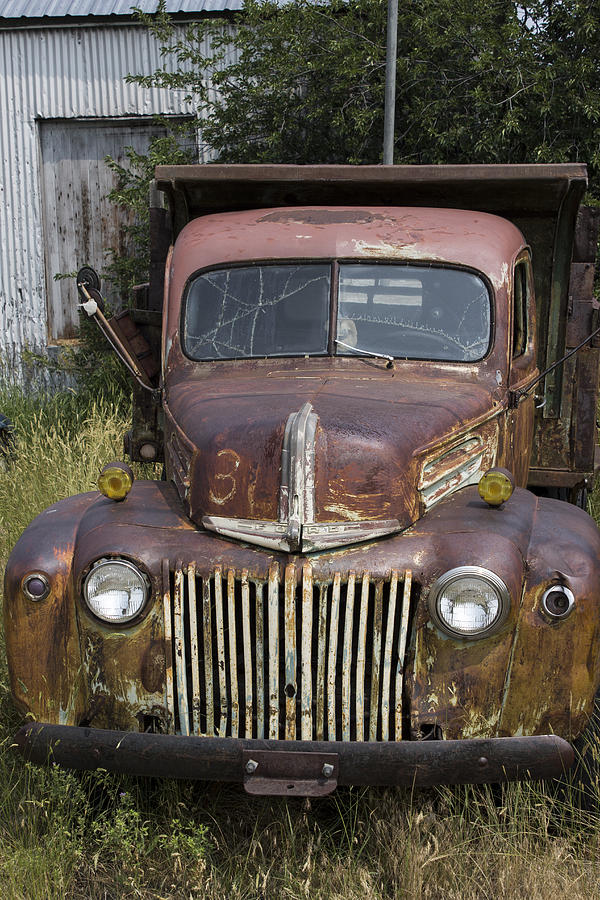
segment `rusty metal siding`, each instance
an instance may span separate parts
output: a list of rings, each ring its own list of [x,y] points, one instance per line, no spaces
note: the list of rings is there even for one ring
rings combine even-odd
[[[129,71],[151,72],[170,61],[161,59],[158,45],[145,28],[137,26],[15,29],[0,30],[0,232],[2,236],[2,252],[0,256],[0,366],[7,369],[11,377],[24,378],[20,357],[26,347],[35,351],[44,351],[47,344],[47,319],[41,185],[40,122],[50,119],[106,118],[163,114],[184,115],[193,111],[181,92],[141,88],[124,82]]]

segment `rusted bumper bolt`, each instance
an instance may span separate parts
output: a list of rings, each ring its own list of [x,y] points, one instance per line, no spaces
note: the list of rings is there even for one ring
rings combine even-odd
[[[334,768],[332,764],[329,764],[325,763],[322,769],[322,773],[324,777],[328,778],[333,774]]]
[[[478,762],[479,766],[483,768],[484,767],[488,765],[488,759],[483,756],[479,758]]]
[[[251,759],[247,761],[245,768],[247,774],[252,774],[256,771],[258,767],[258,763],[254,760]]]

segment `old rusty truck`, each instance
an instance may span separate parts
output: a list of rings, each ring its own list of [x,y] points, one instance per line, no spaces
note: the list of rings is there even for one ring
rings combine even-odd
[[[132,310],[105,318],[95,274],[84,270],[78,280],[85,312],[95,318],[134,375],[134,413],[124,447],[133,461],[164,461],[164,480],[135,480],[127,463],[107,461],[96,491],[61,500],[37,517],[20,538],[6,568],[4,618],[12,694],[27,720],[14,738],[29,760],[158,776],[235,781],[255,794],[320,795],[346,784],[425,785],[558,776],[573,763],[573,742],[586,728],[600,683],[600,532],[583,508],[596,467],[597,311],[592,292],[598,216],[581,205],[587,182],[585,166],[214,166],[158,167],[152,193],[150,283],[137,288]]]

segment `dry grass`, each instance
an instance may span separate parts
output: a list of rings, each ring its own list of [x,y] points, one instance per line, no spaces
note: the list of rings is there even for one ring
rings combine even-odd
[[[578,792],[556,785],[510,785],[503,788],[463,788],[426,791],[341,789],[331,797],[313,802],[253,799],[234,786],[122,778],[101,773],[77,775],[65,771],[30,767],[8,749],[18,721],[8,695],[4,661],[0,662],[0,886],[6,898],[273,898],[438,898],[462,900],[491,897],[588,899],[600,895],[600,819],[597,809],[582,810]],[[54,399],[44,406],[14,394],[1,397],[0,408],[16,420],[19,441],[9,471],[0,474],[0,564],[4,565],[11,546],[33,515],[58,498],[93,487],[100,465],[120,453],[125,421],[111,404],[80,407],[76,398]]]

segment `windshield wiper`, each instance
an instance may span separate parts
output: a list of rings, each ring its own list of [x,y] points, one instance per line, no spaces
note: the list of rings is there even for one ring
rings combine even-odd
[[[359,354],[363,354],[378,358],[387,360],[386,368],[393,368],[394,364],[394,357],[389,355],[364,349],[350,345],[340,340],[336,339],[333,341],[339,345]]]

